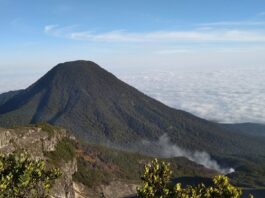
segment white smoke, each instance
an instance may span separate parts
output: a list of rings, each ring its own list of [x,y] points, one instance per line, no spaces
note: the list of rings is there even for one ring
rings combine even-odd
[[[194,152],[184,149],[183,149],[176,145],[172,143],[171,142],[167,134],[165,134],[161,136],[157,142],[142,141],[146,145],[151,144],[157,148],[159,148],[159,155],[163,157],[169,158],[176,157],[184,157],[198,164],[202,165],[206,168],[215,170],[223,174],[227,174],[231,173],[235,171],[233,168],[223,168],[214,160],[211,157],[207,152],[195,151]]]

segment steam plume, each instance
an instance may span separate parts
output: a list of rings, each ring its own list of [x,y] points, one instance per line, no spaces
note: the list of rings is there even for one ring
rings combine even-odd
[[[152,148],[157,147],[159,151],[155,153],[159,155],[161,155],[159,156],[168,158],[177,157],[184,157],[198,164],[202,165],[206,168],[212,169],[217,171],[223,174],[227,174],[231,173],[235,171],[233,168],[223,168],[214,160],[211,157],[207,152],[195,151],[194,152],[180,148],[180,147],[172,143],[171,142],[167,134],[165,134],[161,136],[157,142],[143,141],[144,146],[152,145]]]

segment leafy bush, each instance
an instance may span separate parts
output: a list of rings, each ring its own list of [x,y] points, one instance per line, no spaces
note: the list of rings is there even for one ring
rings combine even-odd
[[[150,163],[146,164],[144,168],[144,173],[142,177],[141,178],[143,182],[143,186],[137,190],[138,192],[139,197],[147,198],[152,197],[168,197],[170,194],[170,189],[168,183],[170,182],[168,182],[172,173],[169,168],[169,163],[163,162],[159,163],[157,159],[155,159]]]
[[[213,178],[213,186],[207,187],[203,184],[201,184],[195,187],[189,186],[185,188],[182,188],[180,183],[176,184],[175,188],[174,189],[174,197],[181,198],[191,197],[200,198],[240,198],[242,194],[242,193],[241,189],[230,184],[228,178],[225,176],[220,175]]]
[[[174,185],[170,182],[170,178],[172,173],[169,167],[169,163],[160,162],[156,159],[150,163],[146,164],[144,168],[144,172],[142,178],[143,183],[141,187],[137,189],[138,197],[145,198],[240,198],[242,194],[241,189],[230,184],[228,178],[225,176],[217,176],[213,178],[213,185],[208,187],[203,184],[193,187],[188,185],[186,188],[182,188],[181,183]],[[249,197],[253,197],[251,194]]]
[[[60,165],[61,162],[68,162],[72,160],[75,156],[75,145],[74,141],[71,140],[67,138],[63,138],[57,145],[56,144],[55,151],[47,152],[46,155],[49,159],[49,162],[52,164],[56,165]]]
[[[29,155],[25,153],[19,154],[0,155],[0,198],[5,198],[9,197],[16,198],[25,198],[23,197],[32,198],[30,197],[38,198],[43,198],[48,196],[49,191],[53,185],[55,180],[61,175],[59,169],[53,169],[47,170],[45,162],[42,160],[34,160],[30,159]]]

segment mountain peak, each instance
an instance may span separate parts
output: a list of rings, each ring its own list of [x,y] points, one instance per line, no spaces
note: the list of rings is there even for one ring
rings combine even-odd
[[[54,67],[46,74],[39,80],[31,86],[31,88],[36,87],[40,87],[37,89],[51,89],[56,87],[62,89],[90,89],[95,86],[99,84],[103,84],[107,85],[108,84],[115,79],[116,80],[115,76],[108,72],[102,68],[97,64],[91,61],[79,60],[75,60],[77,61],[72,61],[60,63]]]
[[[65,75],[69,77],[76,78],[78,79],[79,78],[86,75],[96,75],[96,73],[102,72],[104,71],[105,73],[105,70],[95,63],[91,61],[79,60],[75,60],[77,61],[72,61],[61,63],[57,65],[48,72],[47,75],[53,75],[57,74],[57,78],[59,74],[60,75]]]
[[[63,70],[67,69],[70,70],[75,69],[73,70],[81,69],[98,68],[102,68],[94,62],[93,61],[81,60],[76,60],[74,61],[70,61],[62,63],[60,63],[53,68],[54,69],[59,69],[57,70],[65,69]]]

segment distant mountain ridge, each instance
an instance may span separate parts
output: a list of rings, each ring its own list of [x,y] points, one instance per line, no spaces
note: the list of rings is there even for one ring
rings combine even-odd
[[[29,87],[16,93],[8,98],[4,98],[1,93],[0,98],[0,126],[7,127],[15,125],[23,125],[31,123],[43,122],[47,122],[65,127],[74,131],[76,135],[92,143],[99,143],[126,148],[133,147],[143,140],[150,140],[154,141],[167,132],[172,142],[184,148],[192,150],[205,150],[212,154],[263,154],[265,149],[264,140],[238,132],[232,132],[221,125],[196,117],[189,113],[171,108],[154,99],[147,96],[136,89],[123,82],[96,64],[90,61],[73,61],[60,64],[56,66],[40,79]]]

